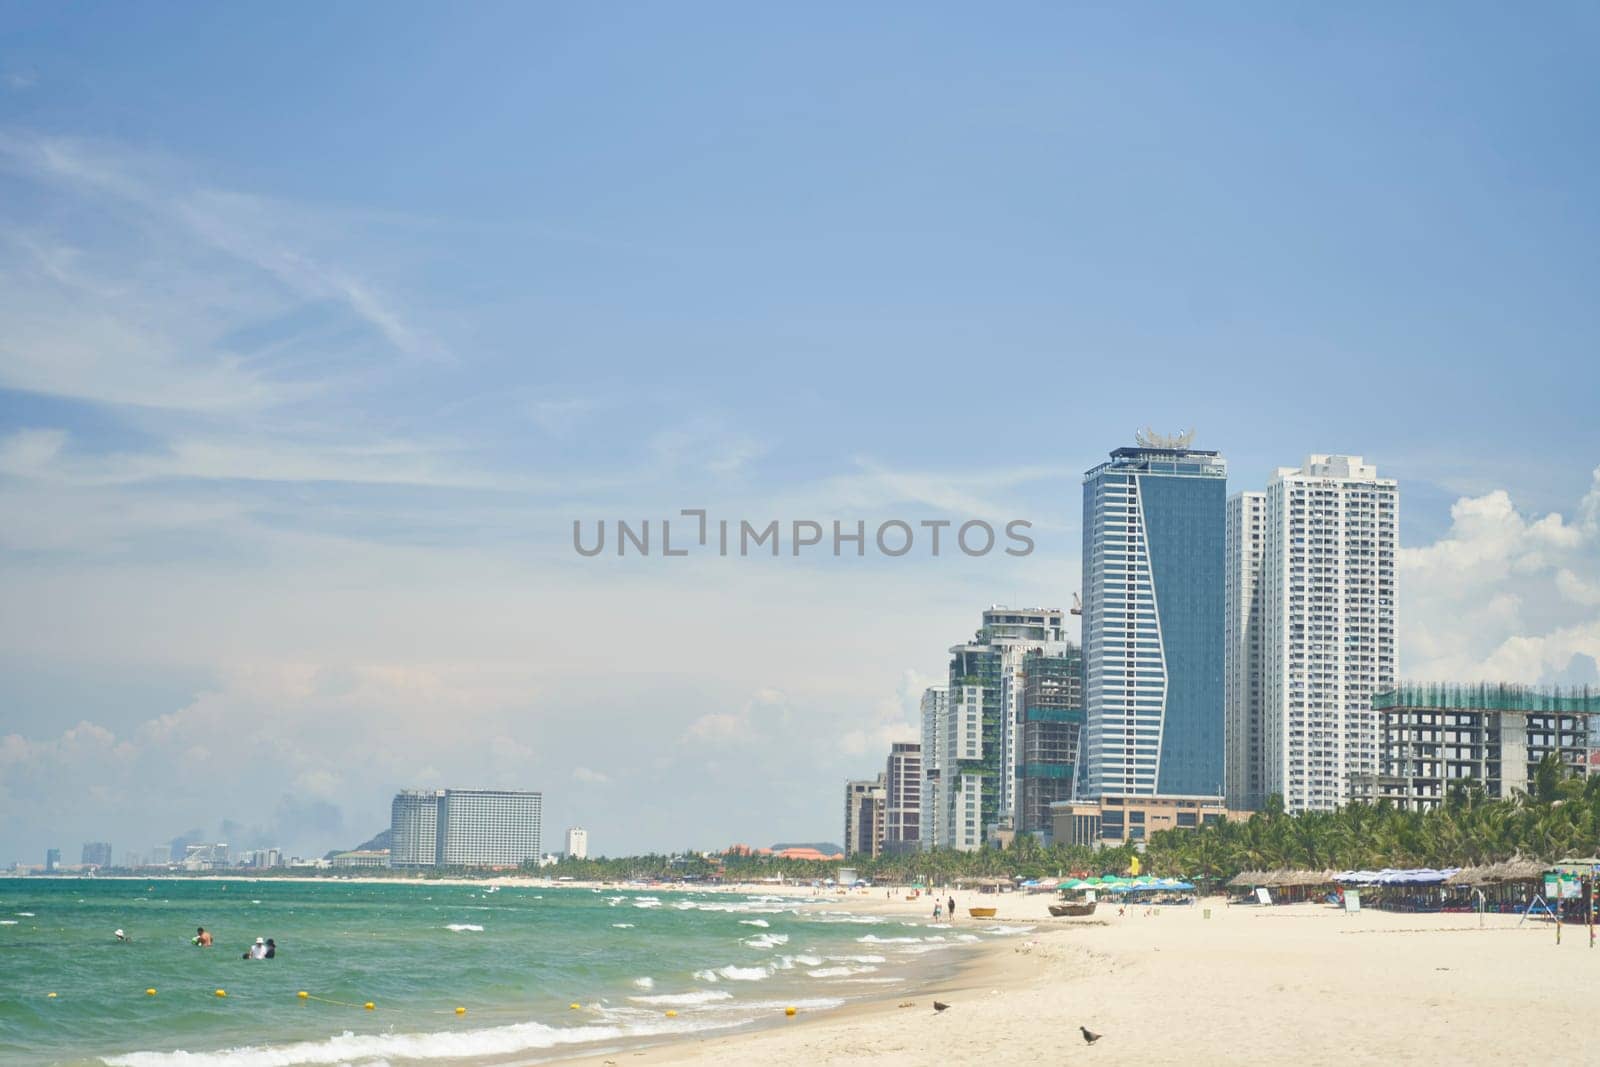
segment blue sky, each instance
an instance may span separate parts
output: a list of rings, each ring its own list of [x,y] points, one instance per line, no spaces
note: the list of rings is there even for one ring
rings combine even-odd
[[[867,771],[988,602],[1067,604],[1077,581],[1078,476],[1140,426],[1187,427],[1228,456],[1236,489],[1316,450],[1362,453],[1403,484],[1403,670],[1430,676],[1579,678],[1600,649],[1596,252],[1593,7],[1218,5],[811,8],[476,5],[466,12],[350,4],[242,8],[12,5],[0,16],[0,710],[0,863],[98,836],[132,848],[231,818],[262,840],[308,850],[365,838],[400,785],[526,784],[546,789],[553,823],[586,822],[600,851],[837,836],[838,781]],[[749,518],[1029,517],[1041,547],[1027,561],[580,561],[567,545],[573,518],[657,516],[694,505]]]

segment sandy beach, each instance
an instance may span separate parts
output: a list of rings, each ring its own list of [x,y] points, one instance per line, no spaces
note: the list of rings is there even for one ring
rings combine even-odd
[[[954,979],[928,989],[738,1034],[602,1053],[564,1062],[583,1065],[802,1062],[883,1064],[1068,1062],[1373,1064],[1409,1060],[1462,1063],[1593,1062],[1600,1058],[1600,1037],[1586,1020],[1583,995],[1600,975],[1600,949],[1589,949],[1586,929],[1568,926],[1558,946],[1553,925],[1500,915],[1414,915],[1367,910],[1351,916],[1324,905],[1229,907],[1218,897],[1192,907],[1128,908],[1120,918],[1115,904],[1103,904],[1093,919],[1052,919],[1047,912],[1048,895],[981,897],[999,908],[995,920],[965,919],[965,908],[981,898],[957,893],[962,923],[1033,926],[1033,931],[982,948]],[[884,900],[882,889],[835,897],[850,910],[925,915],[930,901]],[[1105,1035],[1091,1048],[1079,1036],[1079,1025]],[[933,1012],[934,998],[952,1005],[943,1014]]]

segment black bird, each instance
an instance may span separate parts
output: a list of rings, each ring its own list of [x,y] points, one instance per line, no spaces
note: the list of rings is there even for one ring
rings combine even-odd
[[[1092,1045],[1100,1039],[1103,1035],[1094,1032],[1085,1027],[1080,1026],[1080,1031],[1086,1044]]]
[[[935,1000],[933,1003],[933,1007],[936,1013],[941,1013],[951,1006],[948,1004]]]

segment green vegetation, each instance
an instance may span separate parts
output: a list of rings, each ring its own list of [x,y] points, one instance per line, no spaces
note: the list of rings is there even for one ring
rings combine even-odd
[[[1427,813],[1399,811],[1388,805],[1350,805],[1333,813],[1284,814],[1281,798],[1271,797],[1266,809],[1244,822],[1221,821],[1211,828],[1159,832],[1150,840],[1147,857],[1153,872],[1223,880],[1244,869],[1338,869],[1489,864],[1521,855],[1547,861],[1594,854],[1600,844],[1600,778],[1568,777],[1559,761],[1549,756],[1537,769],[1531,794],[1520,793],[1507,800],[1489,800],[1478,786],[1456,785],[1441,806]]]
[[[1167,830],[1153,835],[1140,859],[1143,872],[1220,882],[1243,870],[1285,868],[1335,869],[1488,864],[1521,855],[1549,861],[1600,852],[1600,778],[1569,777],[1559,762],[1551,757],[1537,768],[1530,793],[1492,801],[1476,786],[1457,785],[1439,808],[1427,813],[1399,811],[1388,805],[1353,804],[1333,813],[1286,814],[1280,797],[1271,797],[1265,809],[1245,821],[1220,820],[1207,828]],[[878,882],[948,884],[961,878],[1057,876],[1127,872],[1136,853],[1128,847],[1095,851],[1083,846],[1045,845],[1024,835],[1004,850],[986,849],[968,853],[941,850],[872,859],[861,855],[842,862],[784,860],[768,856],[726,856],[718,863],[693,855],[563,861],[543,874],[584,879],[672,878],[688,876],[752,882],[775,877],[804,881],[833,879],[840,866],[854,867],[860,876]]]

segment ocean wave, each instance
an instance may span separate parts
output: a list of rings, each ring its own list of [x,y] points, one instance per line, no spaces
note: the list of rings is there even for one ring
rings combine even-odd
[[[303,1067],[342,1064],[372,1067],[390,1060],[422,1060],[500,1057],[552,1047],[606,1041],[694,1029],[707,1030],[735,1024],[727,1021],[672,1022],[557,1027],[531,1022],[478,1030],[358,1035],[350,1032],[326,1039],[267,1046],[245,1046],[210,1052],[175,1051],[171,1052],[142,1051],[103,1058],[108,1067]]]
[[[18,921],[9,919],[7,920],[0,920],[0,925],[18,925]]]
[[[880,937],[870,934],[855,939],[858,943],[881,944],[921,944],[920,939],[913,937]]]
[[[790,939],[788,934],[776,934],[766,933],[742,940],[743,945],[756,949],[766,949],[778,947],[787,943]]]
[[[654,979],[648,976],[645,976],[634,979],[632,984],[637,988],[648,990],[654,988]]]
[[[472,924],[463,924],[455,923],[453,924],[447,924],[445,928],[454,932],[483,932],[484,928],[482,925]]]
[[[640,898],[633,902],[633,907],[644,909],[658,908],[662,906],[660,901],[655,899]]]
[[[873,964],[886,962],[886,958],[880,955],[847,955],[841,956],[831,955],[825,958],[831,962],[856,963],[869,963]]]
[[[770,925],[768,921],[763,919],[754,919],[752,920],[739,920],[740,925],[748,925],[761,928],[768,928]]]
[[[1002,924],[984,928],[984,932],[988,933],[1001,935],[1025,933],[1031,932],[1036,928],[1033,926],[1010,926]]]
[[[35,913],[29,912],[17,912],[13,913],[20,917],[36,917]]]
[[[612,923],[613,928],[622,929],[630,929],[635,928],[635,924],[631,923]]]
[[[632,1002],[655,1006],[695,1006],[733,999],[733,993],[720,990],[699,990],[687,993],[629,997]]]
[[[694,977],[703,981],[716,981],[720,979],[731,981],[759,981],[768,978],[773,970],[768,967],[742,967],[735,965],[729,965],[714,970],[708,969],[694,972]]]
[[[815,978],[827,978],[842,977],[875,972],[879,969],[874,966],[838,966],[813,969],[806,972],[809,976]]]

